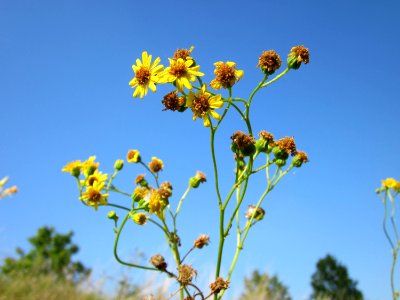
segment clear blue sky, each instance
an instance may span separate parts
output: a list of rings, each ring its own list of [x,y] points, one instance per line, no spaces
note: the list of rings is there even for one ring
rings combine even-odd
[[[294,299],[303,299],[310,294],[310,278],[317,260],[328,253],[333,254],[348,267],[351,277],[357,280],[367,300],[385,300],[390,298],[389,275],[391,253],[381,228],[383,206],[374,191],[384,177],[399,177],[399,110],[400,62],[399,58],[400,3],[396,1],[320,1],[197,1],[5,1],[0,2],[0,96],[1,110],[0,177],[10,175],[10,184],[17,184],[21,190],[18,195],[0,201],[0,257],[12,255],[16,246],[26,246],[26,239],[42,225],[50,225],[62,232],[73,230],[80,248],[79,259],[100,273],[105,268],[118,268],[112,257],[113,225],[106,219],[107,209],[101,208],[97,213],[79,204],[75,183],[69,175],[61,172],[62,166],[69,161],[97,155],[103,171],[110,173],[115,159],[124,157],[128,149],[139,148],[145,160],[156,155],[164,160],[166,168],[162,176],[174,184],[175,200],[185,190],[187,180],[198,169],[212,177],[207,131],[201,121],[193,122],[190,113],[180,114],[161,111],[162,92],[148,95],[143,102],[134,98],[128,83],[133,76],[131,66],[144,49],[161,58],[165,65],[176,48],[195,46],[194,54],[208,80],[212,80],[213,62],[233,60],[246,73],[235,89],[236,96],[246,97],[262,77],[255,67],[262,50],[275,49],[284,59],[292,46],[303,44],[311,51],[310,64],[292,72],[255,98],[252,114],[254,131],[269,130],[279,137],[287,135],[294,136],[299,148],[308,151],[310,163],[284,179],[263,205],[267,213],[266,218],[251,233],[239,262],[231,294],[240,291],[243,277],[256,268],[278,275],[287,284]],[[192,260],[200,273],[216,262],[217,236],[216,200],[211,180],[190,195],[183,207],[180,234],[186,248],[199,233],[210,233],[213,244],[195,255]],[[120,251],[128,255],[137,249],[153,253],[162,250],[163,238],[154,232],[142,234],[132,225],[127,231]],[[232,115],[219,133],[218,154],[227,162],[221,164],[227,183],[231,175],[229,137],[237,128],[237,119]],[[128,189],[141,169],[131,166],[124,170],[118,181]],[[249,195],[260,193],[256,183]],[[140,278],[145,275],[139,271],[134,274]]]

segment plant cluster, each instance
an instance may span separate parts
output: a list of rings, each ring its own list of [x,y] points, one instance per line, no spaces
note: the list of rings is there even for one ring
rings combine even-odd
[[[180,286],[169,298],[179,294],[180,299],[221,299],[225,291],[229,287],[231,276],[250,230],[253,226],[264,218],[265,212],[261,205],[266,197],[293,168],[298,168],[308,161],[307,153],[297,149],[294,138],[288,136],[276,139],[273,134],[265,130],[259,132],[258,137],[254,135],[250,115],[251,106],[255,95],[279,79],[291,70],[298,70],[301,65],[309,63],[309,51],[303,46],[294,46],[288,55],[286,69],[270,80],[268,79],[281,67],[282,61],[279,55],[273,50],[264,51],[259,57],[257,67],[261,70],[262,78],[247,99],[233,96],[233,89],[244,75],[244,71],[239,69],[235,62],[215,62],[214,76],[212,80],[205,82],[203,73],[192,53],[193,49],[179,49],[168,59],[169,67],[162,66],[160,57],[154,58],[145,51],[132,67],[134,72],[134,77],[129,83],[134,90],[132,96],[142,98],[148,94],[148,89],[155,93],[159,84],[169,85],[173,89],[162,97],[163,109],[182,113],[190,111],[193,120],[202,119],[204,126],[209,129],[211,156],[214,173],[215,193],[219,211],[217,260],[214,281],[210,283],[208,292],[203,291],[193,282],[199,271],[185,262],[186,258],[195,251],[208,245],[210,236],[202,233],[184,253],[181,249],[182,242],[178,234],[178,218],[183,203],[191,191],[207,181],[206,176],[199,171],[189,179],[187,188],[178,200],[173,199],[173,185],[168,181],[160,181],[161,172],[164,168],[164,162],[156,157],[145,161],[140,151],[136,149],[127,150],[126,160],[116,160],[111,176],[101,172],[94,155],[85,161],[72,161],[62,169],[75,177],[78,185],[80,201],[85,205],[90,206],[97,210],[99,206],[108,206],[117,208],[125,212],[122,222],[118,225],[119,215],[114,211],[109,212],[108,217],[114,221],[116,234],[114,248],[114,254],[117,261],[124,265],[163,273],[175,279]],[[150,257],[149,265],[137,265],[122,260],[118,255],[117,247],[121,232],[129,220],[138,226],[155,225],[163,234],[175,260],[174,269],[159,253]],[[233,155],[234,173],[232,177],[232,186],[224,197],[220,189],[218,161],[215,144],[216,134],[229,111],[235,111],[247,131],[232,131],[230,147]],[[130,191],[123,191],[114,185],[113,180],[122,170],[127,163],[142,166],[145,173],[136,175],[135,184]],[[251,178],[262,173],[265,177],[266,184],[257,201],[245,208],[245,197]],[[232,230],[236,231],[236,246],[235,253],[231,260],[228,273],[222,276],[221,271],[225,242]],[[110,193],[118,193],[130,198],[130,205],[126,206],[109,202]]]

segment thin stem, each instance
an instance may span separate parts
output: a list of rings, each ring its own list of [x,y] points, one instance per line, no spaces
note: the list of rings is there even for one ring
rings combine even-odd
[[[125,210],[130,212],[132,210],[128,208],[123,206],[111,203],[107,203],[107,206],[115,207],[121,209]]]
[[[110,187],[110,191],[111,191],[122,194],[123,195],[130,197],[132,196],[131,194],[124,192],[116,188],[115,186],[111,185]]]
[[[151,173],[155,180],[156,186],[159,187],[158,178],[158,174],[156,174],[150,170],[150,169],[146,164],[141,161],[140,162],[140,163],[147,171]]]
[[[197,247],[194,246],[190,249],[189,250],[183,257],[181,261],[182,264],[183,262],[188,255]]]
[[[386,227],[387,213],[387,203],[386,196],[383,198],[384,210],[383,227],[384,233],[391,246],[392,250],[393,252],[395,248],[393,241],[391,239]]]
[[[391,203],[392,208],[391,211],[391,221],[393,229],[395,234],[397,244],[398,242],[399,244],[399,237],[395,220],[395,203],[393,198],[389,190],[388,192],[388,196]]]
[[[283,72],[278,75],[273,79],[267,82],[262,85],[262,88],[266,87],[272,83],[276,81],[286,74],[290,69],[288,68],[286,68]]]
[[[188,194],[192,187],[191,188],[190,184],[182,196],[178,204],[175,214],[174,218],[176,218],[178,214],[180,211],[181,206],[183,202]]]
[[[138,268],[153,271],[161,271],[159,269],[144,266],[130,263],[123,261],[119,258],[117,251],[118,244],[120,235],[126,223],[130,216],[130,213],[128,213],[125,217],[122,223],[117,232],[114,244],[114,256],[119,263],[130,267]]]

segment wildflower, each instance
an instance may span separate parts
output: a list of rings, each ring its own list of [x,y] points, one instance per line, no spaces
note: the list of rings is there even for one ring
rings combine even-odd
[[[108,174],[104,174],[101,172],[97,170],[95,170],[93,174],[89,176],[85,179],[80,181],[80,182],[82,185],[93,186],[95,182],[105,182],[108,178]]]
[[[189,183],[192,188],[198,188],[201,182],[202,183],[206,182],[206,178],[205,174],[199,171],[197,171],[195,176],[190,178]]]
[[[132,217],[131,217],[134,222],[139,225],[143,225],[146,224],[146,223],[149,218],[145,213],[135,213],[137,214],[133,214]]]
[[[114,169],[118,171],[121,171],[124,165],[124,161],[120,159],[117,159],[114,164]]]
[[[96,156],[90,156],[87,160],[82,163],[82,170],[85,176],[87,177],[91,175],[98,169],[99,165],[99,163],[97,162],[95,162]]]
[[[274,143],[274,135],[264,130],[258,134],[260,137],[260,139],[256,141],[256,145],[255,143],[256,149],[260,152],[268,152],[268,154],[271,150],[271,148]]]
[[[254,219],[258,220],[262,220],[264,218],[265,212],[261,207],[258,207],[256,210],[256,206],[252,205],[249,205],[248,208],[247,212],[245,213],[245,217],[248,219],[252,218],[254,214]]]
[[[193,88],[190,82],[194,82],[196,80],[196,76],[204,76],[204,73],[198,71],[200,68],[199,64],[194,66],[194,61],[190,59],[186,60],[186,61],[181,58],[174,60],[169,58],[170,66],[165,69],[162,73],[162,77],[160,82],[164,83],[173,82],[176,86],[179,91],[183,91],[184,87],[190,90]]]
[[[160,217],[162,212],[166,206],[164,201],[162,201],[161,196],[157,190],[152,190],[151,194],[150,195],[148,203],[149,207],[149,212],[150,214],[154,213],[158,216]]]
[[[197,249],[201,249],[205,246],[208,246],[209,242],[209,237],[210,236],[206,235],[203,234],[199,236],[194,242],[194,247],[199,248]]]
[[[79,160],[75,160],[77,161],[70,162],[66,165],[63,167],[62,172],[68,172],[75,177],[79,177],[82,167],[82,162]]]
[[[295,155],[296,153],[296,145],[293,137],[290,137],[286,136],[286,137],[279,139],[275,144],[282,150],[289,154]]]
[[[221,99],[221,95],[217,95],[213,96],[206,91],[206,85],[203,85],[201,89],[195,93],[190,92],[187,98],[186,106],[191,108],[193,113],[193,120],[198,119],[196,117],[203,118],[204,126],[209,127],[211,123],[210,120],[210,115],[217,120],[221,119],[220,115],[214,111],[214,109],[223,107],[223,102]]]
[[[156,58],[152,64],[151,61],[153,56],[148,54],[145,50],[142,54],[142,61],[139,59],[136,60],[136,65],[132,66],[135,76],[129,83],[132,88],[136,88],[133,93],[133,97],[138,97],[143,98],[148,92],[148,87],[154,92],[156,92],[156,85],[159,81],[160,78],[159,75],[163,68],[163,65],[159,65],[160,61],[159,57]]]
[[[148,163],[148,166],[151,171],[155,173],[159,172],[160,171],[164,168],[164,164],[162,160],[158,159],[157,157],[152,157],[152,161]]]
[[[266,75],[272,75],[276,70],[280,68],[281,64],[281,59],[279,55],[273,50],[267,50],[269,51],[264,51],[259,58],[259,61],[257,65]]]
[[[193,277],[197,275],[197,272],[189,265],[183,264],[178,267],[178,275],[177,279],[182,285],[186,285],[192,282]]]
[[[255,141],[253,136],[246,134],[245,133],[240,131],[236,131],[231,137],[232,141],[231,148],[233,152],[241,152],[244,156],[248,156],[253,154],[256,150],[255,145]]]
[[[167,264],[163,256],[159,254],[155,254],[157,255],[153,255],[150,259],[150,263],[156,268],[160,270],[166,270],[167,266]]]
[[[18,190],[17,186],[14,186],[7,188],[3,191],[2,192],[0,187],[0,199],[7,196],[10,196],[17,193],[18,191]]]
[[[102,194],[101,191],[103,190],[104,186],[104,182],[100,182],[96,181],[97,182],[94,182],[93,186],[89,186],[87,187],[85,192],[81,195],[81,200],[86,201],[86,204],[90,206],[94,206],[95,210],[97,210],[99,205],[106,205],[107,203],[108,194]]]
[[[136,177],[135,182],[136,184],[141,186],[144,187],[148,187],[148,183],[146,179],[145,181],[145,174],[141,174]]]
[[[138,202],[146,197],[146,196],[149,192],[149,190],[145,187],[137,186],[139,187],[136,187],[133,193],[132,197],[133,201]]]
[[[140,153],[139,151],[135,149],[136,150],[129,150],[127,154],[127,159],[128,163],[139,163],[141,160]]]
[[[218,90],[222,87],[223,88],[230,88],[238,81],[243,77],[244,71],[242,70],[238,70],[234,67],[236,67],[236,63],[232,62],[229,61],[225,63],[220,61],[220,62],[213,63],[216,68],[215,67],[214,73],[216,76],[216,78],[212,80],[210,84],[212,88]]]
[[[174,54],[173,57],[174,60],[178,60],[180,58],[184,60],[184,61],[189,60],[193,60],[193,58],[191,56],[191,52],[193,51],[194,47],[193,45],[190,49],[181,48],[183,49],[177,49]]]
[[[168,198],[172,196],[172,192],[173,188],[171,183],[167,181],[163,182],[162,182],[158,191],[162,199],[167,200],[168,200]]]
[[[287,59],[288,67],[294,69],[299,69],[301,65],[301,63],[308,64],[309,62],[309,53],[308,49],[301,45],[293,47],[292,47]]]
[[[165,107],[163,110],[164,111],[168,110],[175,111],[183,112],[186,108],[185,107],[185,101],[186,103],[185,97],[177,95],[177,91],[173,91],[164,96],[162,103]]]
[[[296,151],[296,155],[294,157],[292,161],[292,165],[296,167],[300,167],[303,163],[307,163],[309,161],[306,153],[302,151]]]
[[[391,189],[395,188],[398,183],[394,178],[388,178],[384,180],[382,180],[382,186],[386,188],[393,188]]]
[[[214,294],[218,294],[221,290],[225,290],[229,288],[229,281],[225,280],[221,277],[218,277],[214,282],[210,284],[211,293]]]

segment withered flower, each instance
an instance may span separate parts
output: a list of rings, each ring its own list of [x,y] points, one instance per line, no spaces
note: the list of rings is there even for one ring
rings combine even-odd
[[[232,141],[231,148],[235,153],[239,151],[245,156],[247,156],[252,155],[255,151],[255,140],[253,136],[246,134],[245,133],[240,131],[236,131],[231,137]]]
[[[200,235],[194,242],[194,247],[199,248],[197,249],[201,249],[205,246],[208,246],[209,240],[209,236],[204,234]]]
[[[264,51],[259,58],[259,61],[257,67],[261,67],[259,68],[267,75],[272,75],[276,70],[280,68],[282,62],[280,56],[273,50],[267,50],[269,51]]]
[[[296,155],[296,145],[293,137],[289,137],[287,136],[285,137],[280,139],[275,143],[280,149],[285,151],[288,154]]]
[[[185,104],[186,102],[185,97],[177,95],[177,91],[172,91],[164,96],[162,103],[165,107],[163,110],[164,111],[168,110],[175,111],[183,112],[186,108],[185,109]]]
[[[153,255],[150,259],[150,263],[156,268],[160,270],[166,270],[167,266],[167,264],[163,256],[159,254],[155,254],[157,255]]]
[[[299,69],[301,65],[301,63],[308,64],[309,62],[309,50],[302,45],[300,45],[291,48],[291,52],[289,53],[287,61],[288,63],[288,67],[294,69]]]
[[[221,277],[218,277],[214,282],[210,284],[211,293],[214,294],[218,294],[221,290],[225,290],[229,288],[229,281],[225,280]]]
[[[178,269],[178,276],[177,280],[183,285],[185,286],[191,282],[194,276],[198,275],[197,274],[196,270],[194,270],[190,265],[182,264],[184,265],[180,265]]]
[[[265,210],[260,207],[257,208],[257,210],[255,205],[249,205],[248,208],[247,213],[246,211],[245,216],[248,220],[249,219],[253,216],[254,213],[254,219],[258,220],[262,220],[263,219],[265,214]]]

